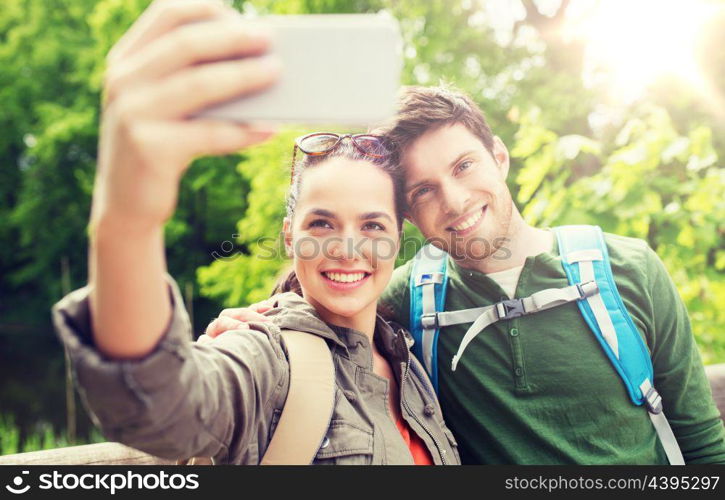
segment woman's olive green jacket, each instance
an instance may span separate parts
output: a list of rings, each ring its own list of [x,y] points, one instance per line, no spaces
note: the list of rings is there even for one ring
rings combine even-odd
[[[168,290],[173,304],[173,313],[166,330],[154,350],[140,359],[128,360],[109,359],[94,347],[89,311],[89,285],[71,292],[53,307],[53,320],[59,337],[69,353],[76,382],[82,400],[92,419],[107,438],[160,457],[173,459],[201,456],[212,457],[217,464],[257,464],[266,451],[288,393],[289,369],[285,346],[280,334],[281,329],[301,330],[324,338],[332,352],[336,375],[335,404],[327,433],[312,464],[412,464],[412,457],[388,409],[389,384],[387,379],[374,374],[371,344],[362,332],[326,324],[302,297],[291,292],[275,295],[275,307],[264,314],[272,321],[250,323],[250,330],[231,330],[204,344],[193,342],[191,325],[176,283],[167,273]],[[444,423],[434,391],[421,365],[410,353],[411,338],[408,332],[378,317],[374,337],[380,352],[389,361],[400,387],[402,415],[413,431],[423,440],[436,464],[460,464],[456,442]]]

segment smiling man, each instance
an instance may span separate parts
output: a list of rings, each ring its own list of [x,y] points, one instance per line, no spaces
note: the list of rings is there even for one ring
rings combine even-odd
[[[668,458],[645,408],[631,403],[625,386],[574,301],[545,311],[492,323],[471,340],[453,372],[451,364],[471,323],[441,326],[437,343],[439,397],[448,423],[458,439],[463,463],[570,464],[667,464]],[[491,132],[481,111],[469,97],[445,88],[407,87],[397,116],[385,132],[399,149],[406,176],[407,218],[420,229],[424,236],[448,253],[445,312],[487,306],[506,299],[527,297],[546,289],[560,289],[569,285],[561,260],[558,242],[550,229],[532,227],[523,220],[508,190],[509,156],[505,144]],[[725,463],[725,431],[714,401],[691,330],[687,312],[661,260],[644,241],[605,233],[604,237],[616,286],[638,334],[644,339],[654,368],[654,383],[661,395],[663,408],[686,463]],[[383,298],[401,324],[412,326],[410,282],[414,261],[397,268]]]

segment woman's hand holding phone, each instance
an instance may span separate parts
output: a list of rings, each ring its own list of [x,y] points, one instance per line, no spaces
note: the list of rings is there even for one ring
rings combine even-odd
[[[272,132],[223,120],[188,118],[194,113],[212,104],[261,90],[273,84],[279,75],[279,62],[265,54],[270,42],[266,32],[242,20],[240,14],[216,0],[155,0],[108,54],[97,178],[94,193],[92,220],[118,218],[137,228],[163,224],[173,214],[180,179],[195,156],[227,154],[266,139]]]
[[[126,359],[142,358],[153,350],[169,325],[171,303],[165,278],[166,266],[162,226],[175,210],[180,179],[195,156],[230,153],[265,139],[271,132],[212,118],[189,118],[192,114],[212,104],[263,89],[273,84],[279,73],[278,63],[265,55],[270,41],[267,34],[244,22],[237,13],[220,2],[211,0],[155,0],[108,54],[98,160],[91,215],[91,243],[89,260],[90,305],[94,339],[98,349],[108,357]]]

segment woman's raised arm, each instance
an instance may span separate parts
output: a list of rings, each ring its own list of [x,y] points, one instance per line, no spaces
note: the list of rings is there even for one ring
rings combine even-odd
[[[274,83],[279,72],[278,62],[264,55],[269,43],[267,34],[241,20],[240,15],[217,0],[155,0],[108,54],[98,160],[90,224],[89,280],[92,329],[96,346],[106,356],[123,359],[139,358],[149,353],[159,341],[171,317],[171,304],[164,276],[166,269],[164,250],[163,225],[172,215],[176,206],[179,181],[195,156],[227,154],[268,138],[270,132],[221,121],[186,118],[208,105],[262,89]]]

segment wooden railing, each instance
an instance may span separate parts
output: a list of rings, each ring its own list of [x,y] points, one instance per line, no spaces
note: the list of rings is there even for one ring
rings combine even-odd
[[[115,442],[101,443],[0,456],[0,465],[145,465],[174,465],[176,461],[152,456],[137,450]],[[725,364],[707,366],[706,370],[712,389],[714,398],[723,418],[725,418]]]
[[[19,465],[174,465],[175,461],[156,457],[116,442],[106,442],[93,444],[45,450],[0,456],[0,465],[8,465],[12,464]]]

